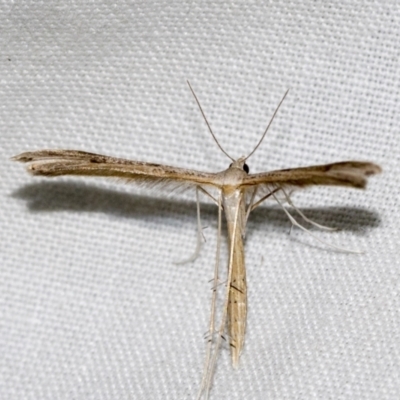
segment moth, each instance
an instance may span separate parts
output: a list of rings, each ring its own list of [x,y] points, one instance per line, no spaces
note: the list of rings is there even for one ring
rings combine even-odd
[[[188,81],[187,82],[213,138],[221,150],[231,161],[229,167],[221,172],[211,173],[170,166],[111,157],[77,150],[42,150],[22,153],[12,158],[13,160],[30,164],[27,170],[34,175],[49,177],[68,175],[93,176],[122,178],[134,183],[155,184],[169,183],[194,187],[197,189],[198,223],[200,220],[198,194],[199,190],[209,196],[218,205],[218,239],[211,312],[209,327],[209,339],[202,381],[197,398],[199,399],[204,395],[208,398],[219,347],[226,332],[230,346],[233,367],[238,367],[245,340],[247,309],[247,291],[244,243],[247,221],[251,212],[271,196],[282,205],[276,194],[281,193],[292,206],[288,191],[299,188],[322,185],[339,186],[362,189],[366,187],[368,177],[381,172],[381,168],[372,162],[360,161],[345,161],[329,164],[251,174],[247,162],[261,144],[273,120],[288,92],[283,96],[258,143],[249,155],[234,159],[219,145],[197,97]],[[220,240],[222,211],[225,215],[227,224],[229,248],[229,256],[225,286],[222,315],[217,325],[216,316],[216,304],[217,288],[220,284],[219,275]],[[209,193],[209,188],[214,188],[219,194],[216,198]],[[284,209],[292,223],[301,227],[291,215]],[[199,238],[201,234],[200,222],[198,226]],[[303,218],[310,222],[301,212],[297,210]],[[213,339],[215,333],[218,339]]]

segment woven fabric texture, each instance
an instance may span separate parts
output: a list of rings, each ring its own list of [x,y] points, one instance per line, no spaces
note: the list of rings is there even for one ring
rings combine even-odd
[[[185,81],[189,79],[223,148],[235,158],[251,152],[287,88],[291,89],[264,141],[248,162],[252,173],[352,159],[374,161],[382,166],[384,173],[371,179],[366,191],[336,188],[317,188],[293,193],[293,201],[310,219],[340,229],[334,233],[309,229],[326,243],[364,252],[358,255],[334,250],[297,229],[292,229],[283,211],[272,201],[255,210],[249,221],[246,242],[249,311],[246,342],[239,369],[232,370],[228,344],[222,345],[210,399],[299,399],[387,400],[400,398],[400,272],[399,260],[400,74],[400,3],[396,1],[355,1],[327,2],[282,0],[261,2],[225,1],[49,2],[2,2],[0,6],[1,25],[0,146],[0,399],[29,400],[194,399],[199,387],[203,365],[216,243],[217,209],[209,199],[202,197],[202,224],[206,241],[198,258],[190,264],[175,264],[193,253],[196,243],[196,207],[194,191],[172,191],[167,188],[147,188],[103,178],[33,178],[9,158],[24,151],[48,148],[73,149],[206,171],[220,171],[231,163],[214,143]],[[221,258],[225,269],[227,253],[225,238]]]

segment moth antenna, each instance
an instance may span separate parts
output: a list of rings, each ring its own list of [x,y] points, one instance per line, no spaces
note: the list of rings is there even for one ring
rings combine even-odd
[[[363,252],[358,250],[354,250],[348,249],[333,245],[327,242],[326,242],[319,238],[310,231],[304,227],[289,213],[276,196],[274,193],[273,196],[284,212],[285,212],[293,226],[296,226],[301,229],[307,233],[312,237],[321,243],[334,249],[348,253],[362,254]]]
[[[229,158],[233,161],[235,161],[222,147],[218,141],[212,130],[212,129],[207,119],[199,101],[189,81],[187,79],[187,83],[194,97],[202,115],[212,136],[214,140],[222,152]]]
[[[287,90],[279,103],[266,128],[261,138],[253,150],[245,159],[246,160],[251,157],[261,144],[273,121],[279,109],[287,95],[289,91],[289,89],[287,89]]]

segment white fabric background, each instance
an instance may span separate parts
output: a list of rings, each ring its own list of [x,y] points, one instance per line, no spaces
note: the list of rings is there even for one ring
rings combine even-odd
[[[220,2],[123,1],[75,2],[1,2],[0,211],[0,398],[5,399],[193,399],[200,383],[205,347],[203,336],[207,326],[216,232],[216,207],[204,199],[202,219],[207,240],[199,258],[189,265],[174,265],[193,251],[196,239],[195,193],[169,194],[104,179],[68,178],[34,179],[8,157],[30,149],[70,148],[215,172],[227,168],[229,161],[212,141],[185,81],[189,78],[223,147],[235,157],[251,152],[287,87],[292,89],[262,146],[249,162],[252,172],[352,159],[370,160],[381,164],[385,173],[371,180],[366,191],[320,188],[297,193],[293,199],[310,218],[342,229],[334,233],[315,232],[331,244],[364,250],[362,255],[340,253],[326,247],[296,229],[289,235],[290,222],[276,205],[268,203],[252,215],[246,244],[249,293],[249,313],[246,343],[239,370],[232,370],[228,348],[221,350],[211,399],[400,399],[399,172],[400,160],[399,65],[400,21],[398,1],[281,1],[257,2],[228,1]]]

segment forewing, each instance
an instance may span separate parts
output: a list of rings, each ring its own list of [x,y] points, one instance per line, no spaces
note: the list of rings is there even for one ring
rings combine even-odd
[[[270,172],[249,175],[243,180],[242,187],[262,185],[273,187],[303,187],[315,185],[323,185],[344,186],[358,188],[365,188],[368,177],[381,172],[381,168],[374,163],[358,161],[347,161],[335,163],[300,168],[279,170]]]
[[[94,176],[123,178],[129,180],[153,184],[174,182],[178,184],[201,185],[212,185],[215,180],[215,174],[162,165],[116,158],[82,151],[70,150],[39,150],[41,151],[27,152],[13,157],[13,160],[17,161],[30,163],[28,170],[34,175],[40,175],[49,177],[65,175],[71,175]]]

